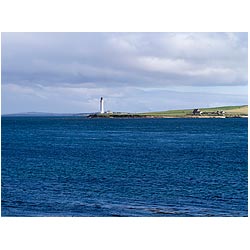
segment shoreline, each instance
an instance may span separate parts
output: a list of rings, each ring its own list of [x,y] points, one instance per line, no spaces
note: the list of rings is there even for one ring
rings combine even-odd
[[[248,116],[194,116],[196,115],[190,116],[157,116],[141,115],[137,115],[133,114],[129,115],[106,115],[95,114],[87,116],[87,118],[94,119],[171,119],[175,118],[180,119],[178,118],[191,119],[215,119],[234,118],[232,119],[239,118],[248,118]]]

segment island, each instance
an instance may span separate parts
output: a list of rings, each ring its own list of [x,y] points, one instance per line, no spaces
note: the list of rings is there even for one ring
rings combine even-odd
[[[89,115],[88,118],[248,118],[248,105],[243,105],[241,106],[227,106],[208,108],[198,108],[190,109],[176,110],[172,110],[153,112],[138,113],[116,112],[110,112],[112,111],[95,113]]]

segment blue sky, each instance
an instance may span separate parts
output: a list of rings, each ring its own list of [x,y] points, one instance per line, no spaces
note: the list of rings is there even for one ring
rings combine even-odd
[[[228,105],[240,105],[247,104],[248,99],[247,86],[247,70],[248,40],[247,33],[2,33],[1,39],[2,47],[2,114],[33,111],[40,112],[56,112],[60,113],[95,112],[99,110],[99,100],[102,95],[105,101],[105,109],[115,111],[142,112],[147,111],[219,106]]]

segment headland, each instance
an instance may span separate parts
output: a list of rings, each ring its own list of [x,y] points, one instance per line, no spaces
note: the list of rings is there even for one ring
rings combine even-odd
[[[228,106],[208,108],[201,108],[177,110],[172,110],[153,112],[137,113],[115,112],[94,113],[89,115],[88,118],[248,118],[248,105],[243,105],[241,106]]]

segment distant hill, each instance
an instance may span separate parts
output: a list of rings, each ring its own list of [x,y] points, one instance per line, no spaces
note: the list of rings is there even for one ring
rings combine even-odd
[[[213,114],[213,112],[219,111],[223,111],[225,112],[225,116],[229,117],[232,116],[247,116],[248,114],[248,105],[243,105],[241,106],[227,106],[208,108],[200,108],[199,107],[200,111],[207,113],[211,115]],[[154,112],[141,113],[141,115],[160,116],[182,117],[183,117],[192,115],[193,109],[184,109],[182,110],[170,110],[166,111]]]
[[[76,114],[70,113],[54,113],[38,112],[26,112],[22,113],[6,114],[1,115],[4,116],[23,116],[32,117],[36,116],[37,117],[54,116],[87,116],[91,113],[74,113]]]

